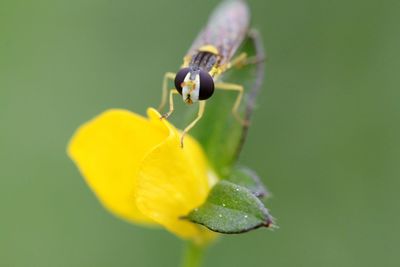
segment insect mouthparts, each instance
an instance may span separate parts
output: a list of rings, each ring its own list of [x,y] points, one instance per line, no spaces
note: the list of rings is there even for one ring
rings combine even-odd
[[[188,94],[185,100],[186,103],[189,104],[193,104],[193,102],[190,96],[190,94]]]

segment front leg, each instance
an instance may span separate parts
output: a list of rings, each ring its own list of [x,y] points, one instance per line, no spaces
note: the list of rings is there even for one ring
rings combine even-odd
[[[169,111],[166,113],[162,115],[160,119],[166,119],[171,115],[174,110],[174,106],[173,97],[174,94],[179,94],[179,92],[174,88],[172,89],[170,89],[169,100]]]
[[[162,86],[162,95],[161,102],[158,108],[158,111],[161,112],[165,105],[167,101],[168,89],[168,81],[171,80],[173,81],[175,78],[176,74],[171,72],[166,72],[164,75]]]
[[[201,118],[203,115],[205,109],[206,101],[200,101],[199,104],[199,109],[197,117],[186,127],[182,133],[181,138],[181,146],[183,149],[183,143],[185,135],[190,131]]]

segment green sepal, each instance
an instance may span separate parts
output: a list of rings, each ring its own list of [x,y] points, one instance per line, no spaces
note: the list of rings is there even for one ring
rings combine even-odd
[[[232,234],[243,233],[263,226],[266,227],[271,227],[273,224],[273,219],[259,198],[258,198],[249,190],[245,187],[235,184],[225,180],[222,180],[215,185],[210,192],[206,202],[201,206],[191,211],[188,215],[182,218],[204,226],[213,231],[228,234]]]
[[[260,179],[256,172],[248,168],[243,166],[239,166],[234,168],[231,173],[228,177],[227,180],[235,184],[245,187],[253,193],[256,197],[260,198],[269,197],[270,195],[269,191],[267,189]]]

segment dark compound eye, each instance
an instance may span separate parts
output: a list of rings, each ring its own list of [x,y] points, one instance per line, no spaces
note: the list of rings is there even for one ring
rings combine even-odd
[[[185,78],[189,71],[189,68],[184,68],[180,70],[178,70],[180,71],[176,74],[174,82],[175,83],[175,87],[180,94],[182,95],[182,89],[181,85],[184,81]]]
[[[209,98],[213,95],[214,89],[214,82],[212,77],[206,71],[200,70],[200,74],[199,72],[200,78],[200,85],[199,100],[205,100]]]

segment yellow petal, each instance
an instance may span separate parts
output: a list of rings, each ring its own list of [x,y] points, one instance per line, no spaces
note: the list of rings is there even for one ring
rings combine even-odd
[[[104,206],[110,211],[116,215],[132,222],[145,223],[153,223],[152,219],[140,212],[135,204],[136,192],[137,175],[140,163],[146,154],[165,139],[169,135],[169,131],[159,123],[150,123],[147,119],[125,110],[108,110],[79,128],[72,139],[69,145],[68,152],[69,156],[73,159],[90,187]]]
[[[205,200],[210,189],[210,185],[207,178],[209,171],[207,161],[201,148],[197,142],[189,136],[185,137],[183,150],[180,146],[180,135],[175,128],[166,121],[160,122],[158,113],[154,109],[149,109],[148,114],[152,122],[156,124],[164,124],[169,131],[169,136],[160,144],[151,151],[142,161],[139,171],[138,187],[136,192],[137,204],[141,212],[166,228],[170,231],[183,238],[195,240],[196,242],[201,243],[213,238],[215,234],[201,226],[182,220],[181,217],[186,215],[193,209],[201,205]]]

